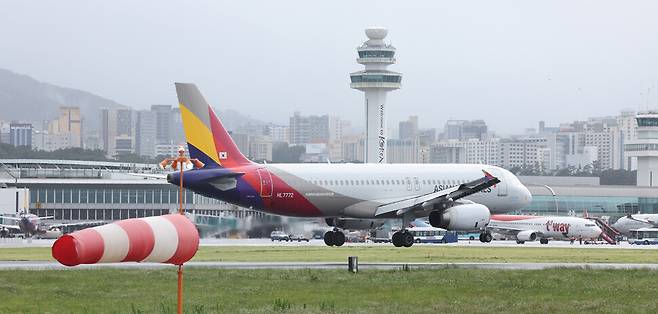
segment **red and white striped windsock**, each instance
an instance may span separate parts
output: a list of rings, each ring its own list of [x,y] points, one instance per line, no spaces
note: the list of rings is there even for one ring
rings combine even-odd
[[[81,264],[128,262],[153,262],[180,265],[192,258],[197,251],[199,243],[199,234],[194,224],[183,215],[176,214],[124,220],[101,226],[86,229],[62,236],[53,244],[52,251],[53,257],[62,264],[68,266],[75,266]]]

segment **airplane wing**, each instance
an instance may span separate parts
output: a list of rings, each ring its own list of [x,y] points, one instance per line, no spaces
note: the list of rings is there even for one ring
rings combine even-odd
[[[536,234],[539,238],[544,237],[544,233],[543,232],[538,230],[524,229],[514,228],[510,227],[506,227],[492,226],[490,225],[486,227],[486,230],[497,233],[502,234],[515,236],[519,233],[525,231],[529,231]]]
[[[650,219],[644,219],[635,217],[631,215],[630,214],[627,218],[632,220],[648,224],[653,225],[654,227],[658,226],[658,222],[655,221]]]
[[[10,229],[18,231],[20,231],[20,227],[17,225],[10,225],[0,224],[0,229],[3,228]]]
[[[47,227],[50,228],[55,228],[74,227],[87,227],[98,226],[103,225],[108,223],[104,221],[83,221],[85,222],[69,223],[64,223],[48,225]]]
[[[37,220],[46,219],[52,219],[55,217],[53,216],[44,216],[42,217],[36,217]]]
[[[0,219],[4,219],[8,220],[19,221],[22,219],[18,217],[1,216],[0,216]]]
[[[478,179],[461,185],[438,191],[405,199],[399,200],[379,206],[376,212],[375,216],[381,216],[395,212],[395,216],[400,216],[411,210],[424,210],[425,206],[443,202],[452,202],[478,192],[501,182],[500,180],[483,170],[484,177]]]

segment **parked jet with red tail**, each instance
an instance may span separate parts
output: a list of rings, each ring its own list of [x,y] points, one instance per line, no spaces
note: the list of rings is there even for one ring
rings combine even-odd
[[[199,159],[205,166],[201,169],[184,171],[184,187],[200,194],[241,206],[280,215],[304,217],[323,217],[334,230],[325,233],[324,240],[328,246],[341,246],[346,238],[340,229],[369,229],[381,226],[386,219],[402,219],[402,226],[406,226],[417,217],[428,217],[433,226],[451,230],[486,231],[491,212],[504,212],[521,208],[531,201],[531,194],[512,173],[494,166],[469,164],[259,164],[251,162],[239,151],[236,145],[196,86],[192,84],[175,83],[190,156]],[[392,241],[395,246],[411,246],[415,239],[405,228],[394,234]],[[172,173],[166,176],[169,183],[179,185],[180,173]]]

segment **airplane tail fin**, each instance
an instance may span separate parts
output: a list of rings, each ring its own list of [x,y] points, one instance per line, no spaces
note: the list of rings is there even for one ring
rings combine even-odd
[[[197,87],[193,84],[187,83],[175,83],[183,125],[187,141],[189,153],[191,158],[196,158],[203,162],[207,167],[222,167],[229,168],[237,166],[252,164],[239,150],[237,146]]]

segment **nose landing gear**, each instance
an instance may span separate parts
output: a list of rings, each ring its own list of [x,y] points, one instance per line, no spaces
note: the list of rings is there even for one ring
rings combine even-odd
[[[491,233],[487,231],[483,232],[482,232],[479,237],[479,240],[484,243],[488,243],[492,241],[493,239],[493,237]]]

